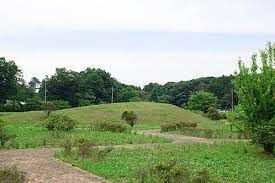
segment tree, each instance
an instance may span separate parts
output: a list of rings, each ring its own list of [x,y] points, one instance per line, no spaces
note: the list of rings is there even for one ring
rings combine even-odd
[[[122,117],[121,118],[127,122],[127,124],[131,126],[132,127],[136,124],[137,118],[137,114],[133,111],[125,111],[122,113]]]
[[[55,107],[54,103],[50,102],[46,102],[45,104],[45,101],[42,105],[42,109],[46,112],[48,118],[50,116],[52,112],[56,110],[56,105]]]
[[[63,68],[57,68],[55,73],[47,82],[47,96],[49,100],[61,100],[68,101],[70,105],[74,107],[78,106],[78,99],[76,94],[79,92],[79,73]],[[43,80],[39,92],[41,97],[44,96],[45,84],[45,80]]]
[[[14,61],[5,61],[7,60],[3,57],[0,57],[0,94],[1,92],[0,99],[0,103],[5,103],[7,99],[8,99],[14,95],[16,95],[17,89],[17,82],[20,77],[21,72],[18,67],[15,63]]]
[[[217,108],[218,106],[218,98],[213,94],[208,92],[200,91],[198,92],[196,92],[190,96],[189,100],[187,105],[190,110],[197,110],[201,111],[205,113],[209,111],[207,110],[211,107]]]
[[[40,88],[41,84],[40,80],[38,78],[34,77],[32,77],[30,82],[28,83],[29,87],[33,89],[35,91]]]
[[[241,104],[244,110],[244,112],[247,118],[244,122],[247,128],[251,133],[252,139],[254,143],[258,144],[263,146],[266,152],[272,152],[274,148],[275,142],[275,92],[274,94],[275,86],[275,72],[274,68],[275,62],[275,46],[268,42],[266,49],[260,52],[261,67],[257,65],[258,54],[251,55],[252,63],[250,68],[245,66],[241,59],[239,61],[239,74],[236,75],[236,79],[234,80],[234,84],[239,100],[239,104]]]

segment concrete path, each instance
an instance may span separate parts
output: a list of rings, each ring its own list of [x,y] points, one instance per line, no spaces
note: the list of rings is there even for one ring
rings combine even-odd
[[[27,172],[27,176],[30,183],[103,183],[110,182],[100,177],[96,176],[77,168],[57,160],[53,159],[54,153],[59,149],[49,148],[39,148],[35,149],[5,150],[0,150],[0,167],[9,167],[15,165],[22,171]]]

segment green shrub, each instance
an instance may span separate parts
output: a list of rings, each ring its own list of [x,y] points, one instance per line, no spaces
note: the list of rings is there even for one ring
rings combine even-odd
[[[175,123],[164,123],[166,124],[161,124],[161,131],[164,132],[173,131],[177,130],[177,127]]]
[[[38,99],[34,98],[30,98],[32,99],[27,99],[25,104],[24,107],[24,111],[34,111],[41,110],[41,106],[43,102]]]
[[[179,130],[181,131],[187,128],[187,129],[190,128],[195,128],[197,127],[197,123],[189,123],[183,122],[180,122],[176,123],[166,123],[161,125],[161,131],[163,132],[174,131]]]
[[[213,183],[215,182],[209,175],[208,171],[204,170],[199,172],[193,172],[185,168],[184,168],[177,163],[177,161],[170,161],[166,162],[163,162],[156,164],[148,171],[146,171],[142,169],[139,171],[137,171],[137,177],[139,180],[139,182],[145,182],[160,183],[158,182],[165,183]]]
[[[73,153],[72,152],[74,145],[74,141],[69,138],[66,138],[63,145],[64,149],[64,154],[65,156],[69,156]]]
[[[93,150],[92,157],[94,161],[101,161],[105,159],[108,155],[109,154],[114,150],[114,147],[107,147],[105,148],[94,148]]]
[[[22,112],[22,109],[18,103],[19,102],[9,100],[5,103],[7,104],[4,104],[3,109],[3,111],[8,112]]]
[[[103,122],[101,123],[97,123],[94,125],[93,123],[90,127],[91,130],[94,131],[107,131],[119,133],[125,132],[127,131],[127,127],[124,125],[117,123],[111,123]]]
[[[136,123],[138,118],[136,113],[133,111],[124,111],[122,114],[121,118],[127,122],[127,124],[131,126],[132,128]]]
[[[220,113],[216,108],[212,107],[211,106],[208,110],[207,115],[207,117],[213,120],[218,120],[222,119],[222,115]]]
[[[26,173],[19,170],[18,169],[17,167],[3,168],[1,166],[0,171],[0,182],[3,183],[24,183],[28,182],[27,178],[26,177]]]
[[[77,141],[77,145],[78,149],[77,147],[78,155],[82,158],[86,158],[90,156],[91,154],[91,152],[92,148],[96,145],[93,142],[87,139],[83,138],[82,138]]]
[[[65,115],[55,115],[48,118],[45,123],[45,127],[50,131],[69,131],[75,128],[77,124],[77,122],[69,117]]]
[[[53,101],[52,101],[57,111],[58,110],[59,110],[71,108],[71,107],[68,101],[62,100],[55,100]]]
[[[275,144],[275,118],[274,118],[270,120],[271,121],[263,125],[259,125],[252,130],[252,135],[251,133],[252,139],[252,140],[258,144],[261,144],[266,152],[273,152]]]

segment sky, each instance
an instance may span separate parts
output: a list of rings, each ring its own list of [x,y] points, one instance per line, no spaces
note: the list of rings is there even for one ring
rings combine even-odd
[[[275,0],[159,0],[49,0],[0,0],[1,9],[0,14],[0,56],[15,61],[22,71],[26,80],[34,76],[43,79],[47,75],[53,75],[56,67],[65,67],[72,70],[81,71],[88,67],[105,69],[121,82],[139,86],[143,86],[151,82],[163,84],[170,81],[188,80],[206,76],[217,76],[233,74],[237,69],[237,61],[240,56],[247,64],[252,53],[264,48],[267,41],[275,41],[275,26],[274,22],[275,16]]]

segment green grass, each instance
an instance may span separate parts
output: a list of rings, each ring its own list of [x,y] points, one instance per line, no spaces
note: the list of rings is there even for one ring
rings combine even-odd
[[[6,145],[6,147],[19,148],[32,148],[45,146],[56,147],[60,147],[64,142],[66,138],[75,139],[75,140],[81,138],[86,138],[92,141],[97,145],[111,145],[130,144],[153,143],[162,143],[171,142],[171,140],[154,136],[148,136],[129,133],[117,133],[107,132],[91,131],[86,128],[79,128],[75,129],[70,132],[61,132],[57,133],[50,132],[44,127],[39,123],[33,124],[35,123],[12,123],[5,127],[7,134],[16,134],[17,137],[13,140],[9,141]]]
[[[143,126],[147,129],[152,129],[159,128],[160,123],[173,122],[194,122],[198,123],[203,122],[207,122],[212,121],[207,118],[201,116],[192,112],[169,104],[165,104],[146,102],[130,102],[126,103],[120,103],[108,104],[94,105],[83,107],[69,109],[57,111],[55,113],[63,114],[67,115],[76,120],[82,125],[87,125],[92,123],[101,122],[122,122],[121,118],[121,114],[126,110],[132,110],[136,112],[138,116],[138,125]],[[45,120],[45,114],[41,111],[31,111],[33,112],[15,113],[0,113],[0,114],[4,115],[1,118],[10,123],[16,122],[16,123],[25,121],[30,122],[40,122]]]
[[[261,154],[260,150],[254,146],[239,142],[240,143],[230,143],[209,145],[205,144],[179,145],[162,146],[158,148],[152,149],[136,148],[138,149],[117,149],[108,154],[104,160],[100,161],[92,161],[89,159],[83,159],[79,158],[74,154],[65,158],[63,152],[56,153],[56,157],[64,161],[74,165],[115,182],[131,182],[139,177],[137,175],[142,168],[146,173],[155,165],[161,162],[167,162],[176,160],[180,166],[186,168],[192,172],[198,172],[204,170],[208,171],[213,178],[219,182],[241,182],[245,183],[250,182],[261,182],[272,183],[275,179],[275,161],[274,157]]]

